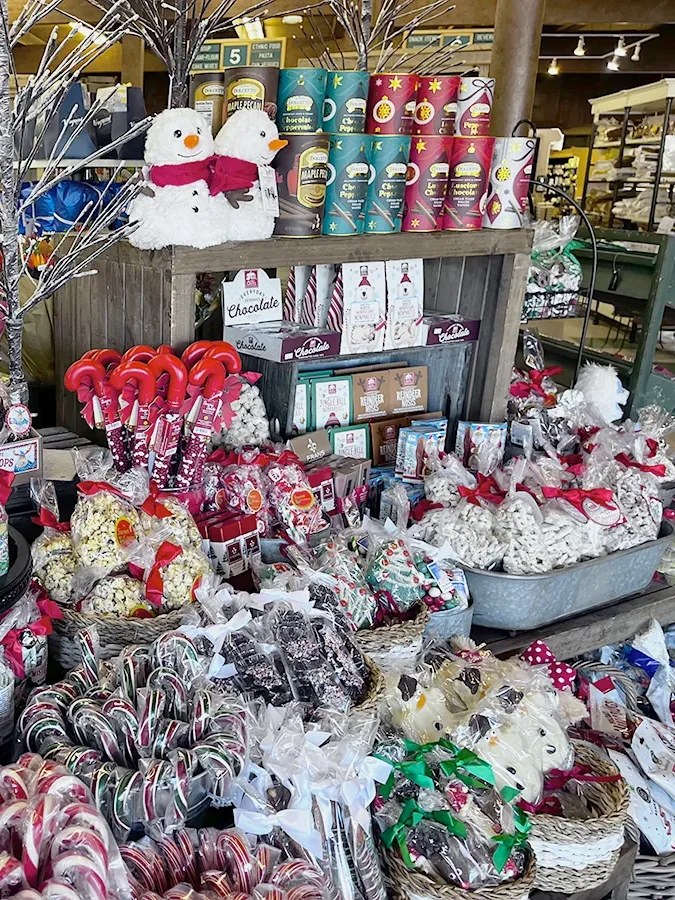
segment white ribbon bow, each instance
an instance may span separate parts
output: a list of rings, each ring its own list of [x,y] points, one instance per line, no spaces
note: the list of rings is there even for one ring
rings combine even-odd
[[[320,836],[314,827],[311,809],[288,808],[275,813],[263,813],[241,809],[234,809],[234,822],[236,827],[241,829],[248,834],[263,835],[269,834],[275,827],[281,828],[288,836],[305,849],[317,859],[323,859],[323,850]]]

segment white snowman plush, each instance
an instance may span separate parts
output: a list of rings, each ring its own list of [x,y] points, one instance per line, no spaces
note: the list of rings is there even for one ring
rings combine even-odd
[[[158,115],[147,132],[144,159],[145,191],[130,205],[129,216],[131,222],[137,222],[138,226],[130,235],[129,240],[136,248],[152,250],[175,245],[202,248],[219,244],[226,240],[226,223],[222,205],[228,200],[211,196],[210,183],[214,161],[214,144],[210,128],[200,112],[187,108],[168,109]]]
[[[227,224],[229,240],[238,241],[258,240],[270,238],[274,230],[275,216],[264,209],[258,167],[269,167],[278,151],[287,145],[288,141],[280,139],[277,127],[264,110],[243,109],[236,112],[226,120],[215,139],[216,167],[211,187]],[[232,201],[232,191],[245,192]]]

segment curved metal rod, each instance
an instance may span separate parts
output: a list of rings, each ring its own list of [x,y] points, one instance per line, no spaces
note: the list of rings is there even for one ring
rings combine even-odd
[[[579,204],[565,192],[545,182],[528,178],[529,184],[542,187],[564,198],[573,206],[580,216],[589,232],[593,253],[591,273],[589,285],[586,311],[580,340],[580,344],[574,376],[574,383],[577,380],[582,364],[586,338],[590,320],[592,300],[593,300],[598,266],[598,249],[596,236],[592,225],[585,212]]]

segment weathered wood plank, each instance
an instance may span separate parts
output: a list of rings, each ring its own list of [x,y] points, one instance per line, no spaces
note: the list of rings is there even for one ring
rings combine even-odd
[[[527,228],[509,231],[441,232],[426,234],[400,234],[341,237],[325,236],[317,239],[297,240],[276,238],[265,241],[228,244],[202,250],[180,247],[174,249],[173,274],[195,274],[200,272],[233,270],[245,267],[281,267],[296,264],[363,262],[402,258],[434,258],[530,253],[533,232]]]
[[[502,270],[497,303],[493,316],[486,316],[485,320],[490,320],[492,338],[491,343],[492,349],[485,368],[485,378],[481,392],[480,419],[487,422],[503,420],[505,413],[509,386],[516,352],[522,309],[530,263],[530,252],[505,257]],[[483,320],[483,328],[487,325],[488,321]]]
[[[174,274],[171,283],[169,302],[169,330],[168,341],[174,349],[180,352],[190,343],[194,340],[195,324],[195,298],[196,278],[194,274],[186,274],[178,275]]]
[[[624,640],[644,627],[651,618],[655,618],[663,625],[675,624],[675,587],[655,585],[655,589],[577,617],[527,632],[521,632],[513,636],[491,629],[477,627],[471,630],[474,639],[485,643],[496,655],[505,656],[514,654],[528,646],[535,639],[544,640],[559,659],[565,659]]]

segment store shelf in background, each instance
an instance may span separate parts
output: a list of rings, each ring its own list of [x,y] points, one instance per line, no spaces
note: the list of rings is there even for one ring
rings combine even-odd
[[[88,163],[85,168],[116,168],[119,166],[131,168],[139,168],[145,165],[144,160],[122,160],[111,158],[97,158]],[[64,159],[55,164],[54,168],[63,169],[73,166],[81,166],[83,159]],[[37,159],[32,161],[29,169],[42,169],[46,167],[49,161],[45,159]]]

